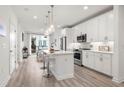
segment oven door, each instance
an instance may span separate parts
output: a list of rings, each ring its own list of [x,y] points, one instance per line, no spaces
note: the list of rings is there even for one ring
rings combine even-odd
[[[74,53],[74,63],[80,65],[82,65],[81,53]]]
[[[79,53],[74,53],[74,59],[79,60],[80,62],[81,58],[81,54]]]

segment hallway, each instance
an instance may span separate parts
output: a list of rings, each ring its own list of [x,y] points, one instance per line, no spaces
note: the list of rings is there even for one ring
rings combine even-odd
[[[75,65],[75,71],[74,69],[75,75],[74,73],[74,78],[69,79],[65,80],[58,81],[53,77],[49,78],[49,79],[42,76],[47,72],[45,71],[40,69],[40,68],[42,65],[42,63],[36,61],[36,57],[37,56],[33,55],[31,56],[27,59],[27,60],[20,64],[19,68],[13,73],[11,78],[7,85],[7,87],[82,87],[80,86],[85,87],[119,87],[124,86],[124,84],[118,84],[114,82],[112,82],[110,77],[106,76],[94,71],[90,70],[86,68]]]

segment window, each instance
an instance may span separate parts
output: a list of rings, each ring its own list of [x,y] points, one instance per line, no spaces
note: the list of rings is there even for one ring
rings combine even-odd
[[[43,40],[43,47],[47,47],[46,42],[47,44],[46,40]]]
[[[39,40],[39,47],[42,47],[42,40]]]

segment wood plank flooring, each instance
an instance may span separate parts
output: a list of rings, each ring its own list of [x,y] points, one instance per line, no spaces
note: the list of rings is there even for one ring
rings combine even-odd
[[[51,78],[46,78],[42,76],[47,73],[46,72],[46,71],[40,69],[41,66],[42,68],[42,64],[41,62],[37,62],[36,57],[34,54],[33,56],[31,56],[26,60],[20,64],[19,68],[12,74],[11,78],[8,83],[7,86],[8,87],[123,87],[124,85],[124,83],[119,84],[114,82],[112,82],[111,78],[102,74],[99,73],[95,71],[93,71],[87,68],[83,67],[82,67],[75,65],[74,70],[74,78],[72,78],[64,80],[59,81],[54,78],[56,77],[52,76]]]

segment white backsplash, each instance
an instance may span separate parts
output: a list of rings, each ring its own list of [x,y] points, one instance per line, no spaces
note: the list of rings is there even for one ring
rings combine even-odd
[[[110,47],[110,51],[113,51],[114,49],[114,42],[112,41],[108,41],[110,42],[93,42],[91,43],[92,47],[91,49],[94,50],[100,50],[98,49],[99,47],[100,46],[109,46]]]
[[[81,44],[79,43],[70,43],[67,47],[68,50],[78,49],[81,48]]]
[[[82,48],[91,48],[91,50],[95,50],[98,51],[99,50],[99,46],[109,46],[110,47],[110,51],[113,52],[114,48],[114,42],[112,41],[108,41],[110,42],[99,42],[85,43],[71,43],[67,46],[67,50],[70,50]]]

